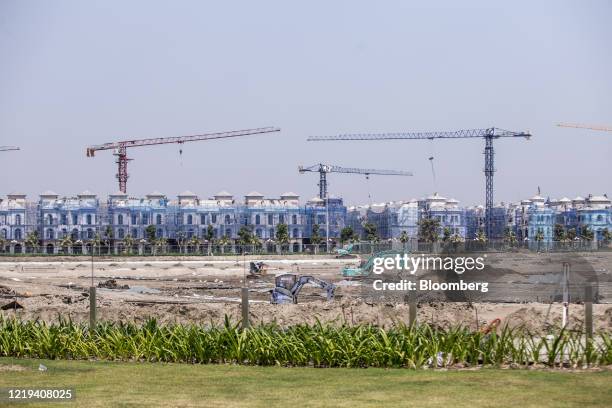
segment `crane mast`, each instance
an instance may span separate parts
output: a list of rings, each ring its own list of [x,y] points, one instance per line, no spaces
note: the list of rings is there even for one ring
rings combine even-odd
[[[312,172],[318,172],[320,176],[319,185],[319,198],[325,200],[327,197],[327,173],[363,174],[367,176],[372,175],[385,175],[408,176],[412,176],[412,172],[391,170],[370,169],[354,168],[347,168],[334,165],[320,163],[308,167],[300,166],[298,168],[299,173]]]
[[[182,144],[188,142],[229,138],[243,136],[276,132],[280,131],[280,128],[272,127],[266,127],[262,128],[258,128],[223,132],[219,132],[176,137],[154,138],[131,140],[113,142],[97,145],[90,146],[86,148],[87,157],[94,157],[97,151],[108,150],[113,150],[114,154],[117,158],[118,171],[116,176],[119,182],[119,190],[124,193],[127,193],[127,181],[128,177],[127,166],[129,159],[127,155],[127,148],[166,144]]]
[[[376,133],[345,134],[333,136],[314,136],[307,139],[309,141],[334,141],[338,140],[343,141],[386,140],[423,139],[429,140],[438,139],[454,139],[477,138],[484,138],[485,142],[485,166],[484,170],[486,182],[486,195],[485,200],[486,204],[485,221],[486,235],[491,240],[493,230],[492,215],[494,191],[493,176],[495,171],[494,164],[494,155],[493,140],[504,137],[518,138],[517,137],[528,139],[532,136],[530,133],[521,131],[517,132],[492,127],[490,128],[467,129],[452,131],[416,132]]]

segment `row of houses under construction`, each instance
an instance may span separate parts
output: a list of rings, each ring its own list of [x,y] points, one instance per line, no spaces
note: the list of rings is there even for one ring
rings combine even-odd
[[[68,236],[86,246],[96,237],[111,230],[114,241],[120,244],[127,236],[143,242],[148,238],[147,231],[154,228],[156,238],[165,238],[171,243],[179,239],[197,237],[204,240],[211,228],[214,241],[223,237],[235,241],[241,228],[246,226],[263,242],[275,243],[278,225],[286,224],[289,240],[289,251],[301,251],[306,243],[310,245],[314,226],[319,225],[320,236],[325,237],[327,220],[329,220],[329,238],[336,245],[339,241],[342,229],[348,226],[362,239],[366,239],[364,226],[367,222],[375,226],[378,240],[395,240],[402,236],[412,240],[419,240],[419,221],[425,218],[437,218],[440,222],[440,236],[445,231],[464,240],[476,239],[484,228],[485,212],[482,206],[462,207],[459,202],[436,194],[420,199],[350,207],[346,207],[341,198],[330,198],[326,201],[315,197],[301,204],[299,196],[291,192],[283,193],[277,198],[267,198],[255,191],[238,199],[225,190],[206,200],[188,190],[171,199],[157,191],[139,198],[116,192],[103,199],[87,190],[73,197],[61,197],[50,190],[39,195],[36,201],[28,200],[25,194],[13,193],[0,200],[0,251],[15,253],[25,252],[25,238],[33,232],[37,233],[42,247],[46,253],[59,253],[61,240]],[[533,241],[550,242],[556,239],[555,231],[560,225],[578,239],[588,230],[592,232],[594,240],[605,240],[612,228],[612,205],[607,196],[590,196],[552,200],[537,195],[517,203],[496,205],[493,211],[493,232],[491,240],[502,240],[511,231],[519,242]]]

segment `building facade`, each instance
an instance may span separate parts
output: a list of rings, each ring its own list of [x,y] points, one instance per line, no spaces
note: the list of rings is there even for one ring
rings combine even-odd
[[[24,194],[9,194],[6,199],[0,199],[0,252],[24,253],[33,240],[42,251],[51,254],[69,251],[73,253],[90,253],[93,247],[104,247],[106,251],[121,252],[127,249],[141,250],[162,239],[169,245],[187,248],[189,242],[196,240],[205,244],[222,241],[232,246],[239,243],[241,231],[246,230],[271,251],[277,244],[280,225],[286,228],[287,242],[283,243],[289,251],[301,251],[304,244],[309,244],[316,223],[319,229],[319,236],[324,242],[328,231],[330,241],[336,242],[345,226],[346,209],[341,198],[328,198],[327,203],[316,197],[301,205],[298,194],[289,192],[281,194],[279,198],[267,198],[255,191],[248,194],[241,200],[236,200],[231,193],[223,191],[207,199],[201,199],[194,193],[187,191],[180,194],[173,201],[157,191],[142,198],[132,197],[120,192],[109,195],[107,200],[101,200],[93,193],[86,191],[74,197],[62,197],[51,191],[41,193],[37,202],[29,202]]]
[[[180,251],[189,248],[189,243],[209,244],[222,242],[233,247],[240,244],[246,232],[256,238],[255,242],[272,252],[278,245],[279,227],[287,229],[283,245],[290,251],[298,252],[314,242],[324,246],[328,228],[330,243],[337,245],[343,229],[349,225],[360,240],[366,240],[364,225],[373,223],[378,240],[419,239],[419,223],[427,217],[439,220],[438,236],[451,235],[462,240],[474,240],[482,238],[486,216],[483,206],[462,207],[458,201],[434,194],[424,198],[346,208],[341,198],[330,197],[325,201],[316,197],[301,204],[298,195],[291,192],[283,193],[277,198],[267,198],[256,190],[239,199],[224,190],[205,200],[188,190],[171,199],[156,191],[141,198],[121,193],[110,194],[104,201],[88,190],[72,197],[61,197],[50,190],[41,194],[36,202],[30,202],[24,194],[13,193],[0,200],[0,252],[23,253],[32,245],[49,254],[64,252],[89,253],[95,247],[116,252],[149,248],[154,244],[178,246]],[[558,241],[586,240],[595,242],[609,240],[612,232],[612,204],[606,195],[549,200],[539,195],[514,203],[496,205],[493,210],[493,240],[512,240],[531,247]],[[313,231],[318,228],[318,238],[314,240]]]

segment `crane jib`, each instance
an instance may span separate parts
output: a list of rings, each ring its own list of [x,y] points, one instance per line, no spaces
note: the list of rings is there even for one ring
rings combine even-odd
[[[260,128],[242,130],[225,132],[218,132],[203,134],[185,136],[157,138],[130,140],[106,143],[99,145],[89,146],[86,151],[91,152],[101,150],[110,150],[122,147],[128,147],[145,146],[163,144],[183,143],[187,142],[196,141],[217,139],[244,136],[250,135],[276,132],[280,131],[280,128],[272,127],[266,127]]]

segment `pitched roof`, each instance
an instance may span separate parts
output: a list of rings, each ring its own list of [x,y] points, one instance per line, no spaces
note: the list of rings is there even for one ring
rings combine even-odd
[[[263,194],[260,193],[256,191],[252,191],[246,195],[244,196],[247,197],[263,197]]]
[[[58,194],[50,190],[48,190],[40,194],[41,197],[54,196],[58,196]]]
[[[179,194],[178,197],[196,197],[196,194],[188,190]]]
[[[226,191],[227,190],[223,190],[215,194],[215,197],[232,197],[232,194]]]
[[[80,196],[95,196],[97,195],[88,190],[86,190],[77,195]]]

